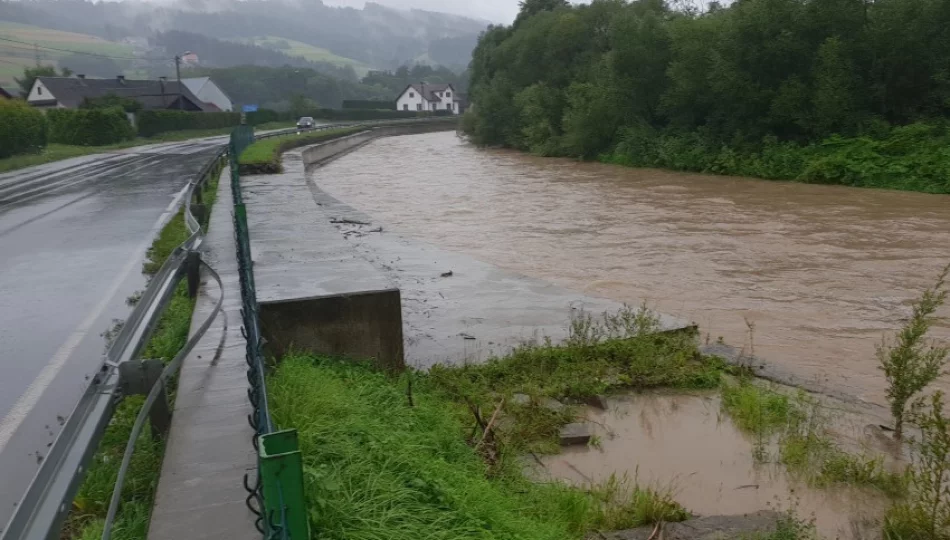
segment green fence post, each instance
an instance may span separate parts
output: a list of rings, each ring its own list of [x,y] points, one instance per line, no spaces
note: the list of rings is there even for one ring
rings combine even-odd
[[[305,502],[302,469],[302,455],[299,450],[296,430],[283,430],[260,436],[259,473],[261,477],[264,502],[265,518],[282,524],[285,529],[286,537],[292,540],[309,540],[309,525]]]

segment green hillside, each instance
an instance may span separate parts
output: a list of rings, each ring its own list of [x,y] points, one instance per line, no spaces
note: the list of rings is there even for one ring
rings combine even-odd
[[[326,49],[310,45],[302,42],[275,36],[254,37],[250,41],[256,45],[268,47],[285,53],[290,56],[300,56],[312,61],[328,62],[338,66],[352,66],[359,77],[363,77],[372,67],[359,61],[337,55]]]
[[[41,64],[56,64],[58,59],[69,55],[71,53],[52,50],[45,47],[88,53],[117,56],[133,56],[133,46],[108,41],[91,35],[61,31],[5,21],[0,21],[0,37],[28,43],[16,43],[0,40],[0,86],[8,87],[15,86],[13,78],[21,75],[24,67],[34,66],[39,58]]]

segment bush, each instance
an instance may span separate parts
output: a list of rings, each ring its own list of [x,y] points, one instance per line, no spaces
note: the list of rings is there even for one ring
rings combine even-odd
[[[149,137],[168,131],[212,129],[236,126],[240,124],[241,113],[217,112],[194,112],[159,110],[142,111],[138,116],[138,132],[140,136]]]
[[[342,109],[354,109],[377,110],[395,110],[396,105],[394,101],[371,100],[344,100],[342,103]]]
[[[82,146],[97,146],[111,144],[133,138],[135,133],[125,113],[120,107],[96,109],[53,109],[47,112],[49,142]]]
[[[47,138],[47,121],[42,112],[29,106],[26,102],[19,100],[0,100],[0,158],[5,158],[17,154],[37,151],[46,146]]]
[[[245,117],[247,125],[255,126],[267,123],[290,119],[289,113],[279,113],[278,111],[267,109],[259,109],[256,111],[246,113]]]

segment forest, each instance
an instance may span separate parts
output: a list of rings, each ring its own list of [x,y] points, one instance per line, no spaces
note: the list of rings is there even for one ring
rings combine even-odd
[[[525,0],[512,26],[491,26],[480,38],[471,63],[471,95],[476,110],[465,118],[465,128],[477,144],[508,146],[543,155],[596,159],[619,164],[814,182],[950,193],[950,124],[950,1],[934,0],[738,0],[727,6],[712,2],[704,11],[656,0],[595,0],[588,5],[572,6],[563,0]]]

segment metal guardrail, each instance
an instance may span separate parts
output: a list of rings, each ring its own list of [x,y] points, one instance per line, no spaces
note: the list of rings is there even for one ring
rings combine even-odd
[[[248,507],[257,515],[256,526],[266,540],[301,540],[309,537],[308,518],[304,504],[300,454],[294,430],[275,431],[267,404],[265,372],[246,211],[241,192],[237,156],[255,140],[313,131],[449,120],[440,116],[427,119],[406,119],[329,124],[306,130],[288,129],[255,136],[251,126],[241,126],[232,133],[230,143],[220,149],[189,184],[185,195],[184,218],[191,236],[175,249],[150,282],[107,352],[102,365],[71,414],[4,529],[0,540],[59,540],[61,528],[84,477],[88,465],[117,406],[126,395],[147,394],[127,444],[109,506],[102,539],[109,540],[124,481],[137,439],[150,415],[155,430],[167,429],[165,390],[187,356],[210,327],[223,305],[223,286],[219,275],[200,258],[199,249],[205,235],[200,224],[206,214],[201,192],[208,180],[229,161],[234,205],[234,221],[242,299],[242,333],[246,340],[248,395],[254,411],[248,419],[255,431],[252,442],[258,453],[258,473],[253,481],[245,477]],[[190,296],[197,294],[199,269],[202,265],[218,285],[221,294],[212,312],[174,358],[163,367],[140,356],[181,280],[187,277]]]
[[[165,403],[165,389],[187,355],[210,326],[221,309],[223,294],[219,297],[215,308],[199,329],[169,364],[158,370],[139,358],[181,280],[188,276],[190,295],[197,292],[199,265],[204,266],[210,276],[216,280],[222,293],[221,279],[199,256],[197,250],[204,238],[199,219],[205,214],[201,200],[201,192],[206,183],[221,165],[226,154],[225,147],[210,161],[189,184],[184,199],[184,218],[190,233],[189,238],[175,249],[152,278],[143,294],[106,353],[103,363],[66,422],[3,531],[2,540],[59,540],[61,528],[84,477],[87,467],[117,406],[125,396],[135,393],[147,393],[148,397],[140,412],[124,456],[103,537],[108,539],[122,486],[122,481],[144,421],[155,405]]]

